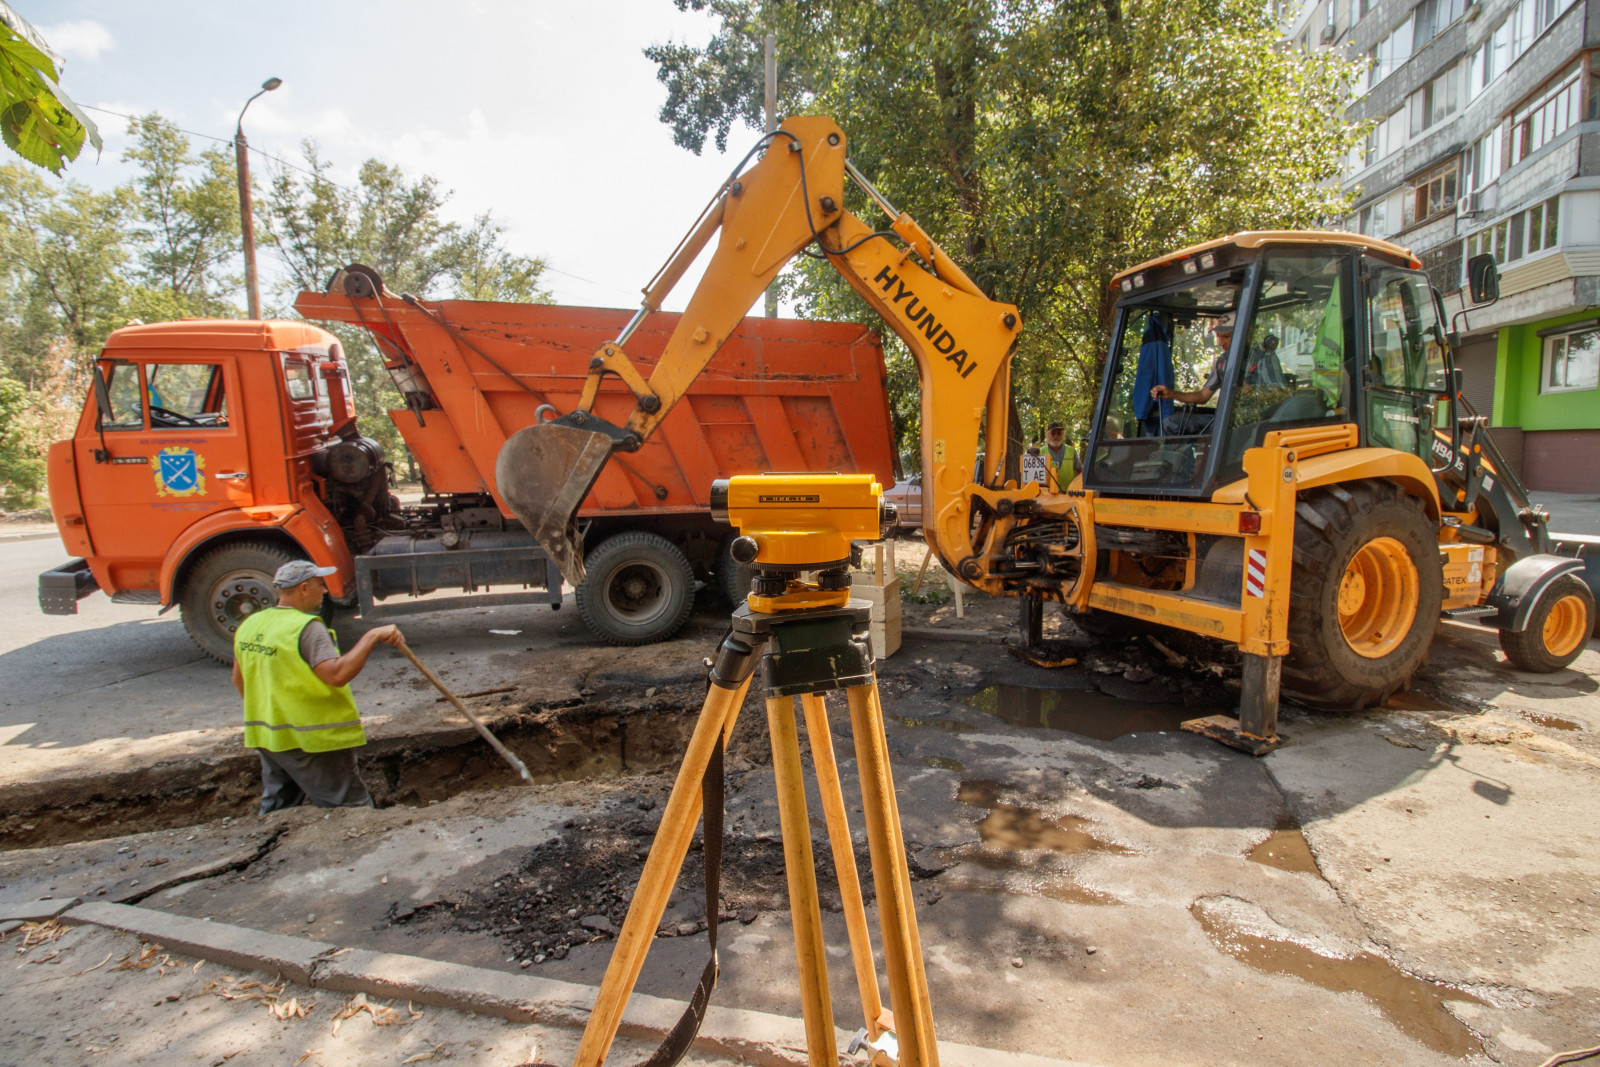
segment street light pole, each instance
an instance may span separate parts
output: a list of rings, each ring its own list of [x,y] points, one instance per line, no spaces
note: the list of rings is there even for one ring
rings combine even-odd
[[[247,140],[242,130],[242,119],[250,104],[263,93],[277,89],[282,83],[282,78],[272,77],[263,82],[261,89],[249,98],[241,110],[236,128],[235,147],[241,218],[243,250],[249,316],[253,321],[261,318],[260,294],[256,267],[251,186],[249,172]]]

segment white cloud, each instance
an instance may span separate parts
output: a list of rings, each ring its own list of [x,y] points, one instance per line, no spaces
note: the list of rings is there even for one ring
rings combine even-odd
[[[77,20],[35,27],[54,51],[67,58],[79,58],[93,62],[102,52],[115,48],[115,42],[110,32],[98,22],[91,20]]]

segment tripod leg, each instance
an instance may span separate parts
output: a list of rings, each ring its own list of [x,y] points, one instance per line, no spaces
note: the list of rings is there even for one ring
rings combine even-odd
[[[834,1067],[839,1063],[829,987],[802,767],[792,697],[771,697],[766,700],[789,896],[796,951],[809,1063],[814,1067]]]
[[[911,890],[910,881],[876,683],[846,689],[852,720],[886,964],[902,1067],[938,1067],[939,1060],[933,1032],[931,1010]]]
[[[875,1040],[880,1035],[882,1008],[873,953],[838,770],[823,694],[805,694],[800,697],[827,827],[868,1035]]]
[[[661,819],[658,830],[603,979],[574,1060],[575,1067],[600,1067],[607,1055],[686,856],[702,811],[701,782],[718,741],[730,736],[750,683],[748,677],[735,688],[711,685]]]

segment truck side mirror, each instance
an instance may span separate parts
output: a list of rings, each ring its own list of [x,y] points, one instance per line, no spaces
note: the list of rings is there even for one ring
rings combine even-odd
[[[1470,257],[1467,268],[1469,289],[1474,306],[1491,303],[1498,299],[1498,271],[1494,257],[1490,252]]]

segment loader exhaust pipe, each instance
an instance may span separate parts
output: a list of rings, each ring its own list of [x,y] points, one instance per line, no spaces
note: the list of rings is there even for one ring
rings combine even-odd
[[[618,443],[612,435],[588,427],[599,421],[579,410],[552,421],[526,427],[509,436],[497,455],[495,471],[496,487],[501,498],[557,565],[568,583],[577,586],[585,577],[582,539],[576,523],[577,512]]]

